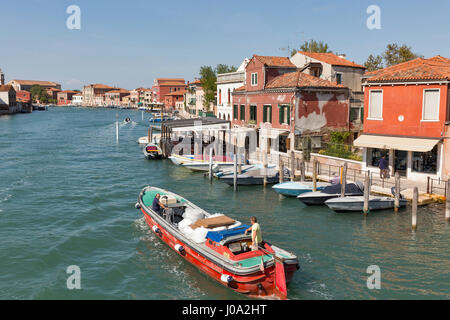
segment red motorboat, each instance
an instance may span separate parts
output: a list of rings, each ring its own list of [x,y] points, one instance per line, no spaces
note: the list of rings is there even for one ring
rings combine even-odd
[[[294,274],[300,268],[297,256],[264,241],[258,250],[251,251],[251,234],[245,235],[245,230],[250,227],[221,214],[212,215],[180,196],[166,190],[154,187],[146,187],[140,192],[136,207],[141,209],[147,223],[156,236],[166,243],[183,258],[198,268],[198,269],[223,285],[239,293],[256,298],[270,298],[287,299],[287,285],[291,280]],[[169,208],[158,213],[152,209],[152,203],[157,193],[161,195],[160,201]]]

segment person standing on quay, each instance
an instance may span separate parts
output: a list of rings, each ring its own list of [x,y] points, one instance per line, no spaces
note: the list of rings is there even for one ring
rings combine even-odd
[[[389,174],[388,163],[384,154],[379,161],[380,177],[382,179],[389,178]]]

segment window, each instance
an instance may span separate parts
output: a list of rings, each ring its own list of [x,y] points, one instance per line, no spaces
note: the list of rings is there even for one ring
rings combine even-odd
[[[263,122],[265,123],[267,122],[272,123],[272,106],[270,105],[267,105],[263,106]]]
[[[228,95],[227,99],[228,97],[227,102],[229,106],[231,99],[231,92],[229,88],[228,90]]]
[[[412,157],[412,171],[415,172],[435,174],[437,173],[437,146],[435,146],[432,151],[426,152],[425,153],[421,152],[413,152]]]
[[[379,163],[379,161],[384,154],[386,156],[386,160],[389,164],[389,150],[378,149],[374,148],[368,148],[367,151],[368,159],[367,161],[368,165],[376,167],[378,167]]]
[[[283,105],[279,106],[279,124],[290,124],[290,109],[289,105]]]
[[[251,105],[250,108],[250,118],[249,120],[257,122],[257,106],[255,105]]]
[[[343,77],[342,73],[336,73],[336,83],[338,84],[342,84],[342,75]]]
[[[239,106],[235,105],[233,107],[233,119],[236,120],[238,119],[238,107]]]
[[[257,73],[252,73],[251,76],[251,84],[252,86],[256,86],[258,84]]]
[[[423,95],[423,109],[422,120],[425,121],[438,121],[439,119],[439,112],[440,94],[440,90],[438,89],[425,89]]]
[[[221,93],[221,89],[219,89],[219,91],[218,95],[219,99],[218,104],[221,105],[222,104],[221,100],[222,101]]]
[[[360,120],[360,116],[361,110],[360,106],[358,109],[358,107],[356,108],[352,107],[350,110],[350,121],[355,121]]]
[[[245,105],[241,105],[240,108],[240,120],[245,121]]]
[[[382,111],[383,91],[381,90],[370,90],[369,95],[369,102],[368,119],[373,119],[382,120]]]

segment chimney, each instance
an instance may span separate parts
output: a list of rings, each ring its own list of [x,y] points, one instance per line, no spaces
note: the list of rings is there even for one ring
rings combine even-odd
[[[0,68],[0,85],[4,85],[5,83],[5,78],[3,73]]]

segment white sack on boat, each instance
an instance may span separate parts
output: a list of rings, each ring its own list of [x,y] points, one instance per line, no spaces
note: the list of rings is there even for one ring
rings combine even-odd
[[[186,226],[190,226],[193,222],[193,221],[187,218],[184,219],[178,223],[178,227],[180,231],[181,230],[185,228]]]
[[[193,234],[191,239],[195,242],[198,243],[202,243],[206,241],[206,236],[209,230],[203,227],[199,227],[194,230]]]
[[[236,223],[228,227],[228,229],[236,228],[237,227],[241,225],[242,223],[239,221],[236,222]]]
[[[192,223],[196,222],[197,220],[202,219],[204,218],[204,214],[198,211],[191,208],[187,207],[183,215],[184,220],[185,219],[188,219],[192,221]]]
[[[224,226],[220,227],[217,227],[212,229],[212,231],[222,231],[228,229]]]
[[[187,237],[191,239],[192,239],[192,238],[194,234],[194,231],[190,226],[186,226],[182,229],[179,230]]]

